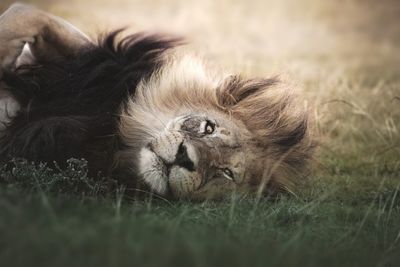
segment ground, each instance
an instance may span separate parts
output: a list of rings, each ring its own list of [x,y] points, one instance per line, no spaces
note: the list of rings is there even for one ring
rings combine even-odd
[[[39,7],[66,18],[91,35],[116,27],[129,26],[129,30],[159,30],[186,35],[191,44],[185,49],[203,55],[210,63],[232,72],[264,77],[279,74],[291,80],[314,112],[320,144],[312,176],[293,195],[281,197],[275,200],[232,197],[224,201],[200,203],[174,202],[149,197],[144,200],[128,199],[121,190],[111,195],[104,193],[105,188],[86,180],[84,163],[71,161],[71,168],[58,176],[50,174],[45,167],[35,169],[22,161],[14,171],[0,170],[3,183],[0,187],[0,266],[259,266],[400,266],[400,15],[400,4],[395,0],[372,1],[368,0],[319,1],[315,0],[254,1],[174,0],[169,1],[109,0],[31,1]],[[10,1],[0,2],[0,11],[4,10]]]

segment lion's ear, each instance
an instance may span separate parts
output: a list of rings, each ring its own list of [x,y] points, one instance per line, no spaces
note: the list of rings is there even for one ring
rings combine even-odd
[[[242,79],[237,76],[230,76],[220,88],[218,94],[219,105],[226,110],[237,119],[243,122],[249,130],[255,134],[255,138],[259,139],[260,143],[265,142],[269,144],[273,143],[286,150],[301,142],[308,135],[308,112],[303,105],[298,97],[286,83],[281,81],[276,77],[268,79]]]
[[[247,98],[262,94],[266,90],[270,87],[278,83],[279,81],[277,77],[273,77],[268,79],[245,79],[237,75],[231,75],[224,79],[217,91],[217,95],[219,103],[222,107],[227,108],[231,107],[237,104]]]

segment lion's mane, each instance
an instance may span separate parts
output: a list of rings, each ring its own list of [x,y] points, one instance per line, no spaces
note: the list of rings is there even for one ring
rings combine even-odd
[[[220,78],[210,75],[198,64],[186,59],[177,63],[167,55],[167,51],[182,43],[181,39],[141,33],[119,38],[120,31],[116,31],[101,39],[97,45],[84,48],[77,57],[62,59],[52,62],[38,62],[38,66],[32,66],[4,74],[3,80],[9,91],[21,105],[21,110],[8,126],[0,134],[0,161],[6,161],[16,156],[37,162],[57,163],[61,166],[70,158],[84,158],[88,160],[91,173],[109,173],[113,168],[116,155],[118,168],[133,169],[123,159],[129,149],[142,144],[141,134],[131,135],[129,129],[133,127],[139,128],[144,133],[152,130],[152,118],[155,122],[158,116],[162,116],[182,107],[190,107],[194,110],[215,110],[240,121],[250,134],[248,146],[255,155],[259,155],[260,161],[254,163],[254,168],[263,169],[252,182],[273,188],[288,188],[295,182],[293,178],[302,173],[312,155],[315,145],[309,126],[308,112],[285,85],[278,78],[262,79],[245,79],[238,76],[224,76]],[[141,115],[132,115],[134,108],[143,110]],[[207,86],[216,90],[206,90]],[[199,90],[189,90],[195,87]]]

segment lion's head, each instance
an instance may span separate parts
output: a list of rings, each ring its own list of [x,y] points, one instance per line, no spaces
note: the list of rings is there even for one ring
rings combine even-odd
[[[200,61],[190,57],[180,57],[172,59],[148,79],[139,84],[134,98],[127,103],[122,112],[119,130],[125,148],[119,155],[123,162],[153,191],[162,195],[171,195],[177,198],[201,199],[221,197],[233,191],[262,193],[271,189],[288,189],[302,172],[313,151],[313,143],[308,125],[307,110],[297,103],[290,90],[280,83],[278,78],[245,80],[237,76],[218,77],[207,72]]]

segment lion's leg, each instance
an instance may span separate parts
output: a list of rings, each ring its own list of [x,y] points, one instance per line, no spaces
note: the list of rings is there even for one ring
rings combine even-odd
[[[25,44],[28,44],[33,56],[40,61],[45,61],[53,60],[60,57],[73,57],[81,48],[91,44],[89,38],[76,28],[64,20],[60,18],[44,12],[28,5],[20,4],[14,4],[4,13],[0,17],[0,61],[3,70],[12,68],[22,51]]]
[[[0,131],[9,120],[19,111],[19,105],[5,89],[1,82],[2,73],[6,70],[11,70],[15,68],[18,60],[22,64],[27,64],[26,59],[35,59],[39,62],[55,60],[58,58],[65,58],[72,57],[84,47],[92,45],[89,38],[69,23],[60,18],[44,12],[28,5],[20,4],[14,4],[0,16]],[[25,44],[29,46],[24,49]]]

